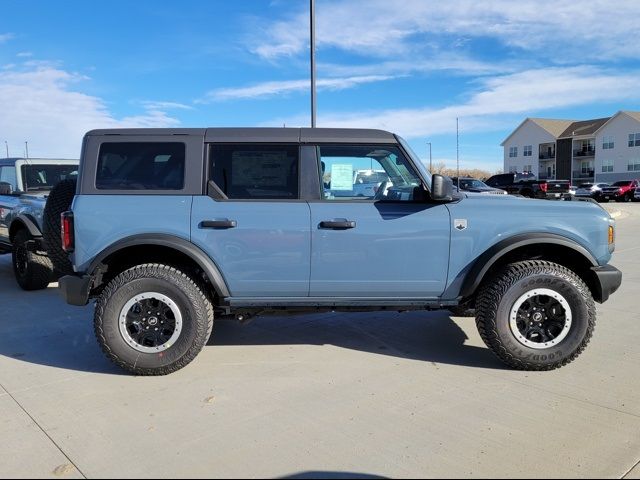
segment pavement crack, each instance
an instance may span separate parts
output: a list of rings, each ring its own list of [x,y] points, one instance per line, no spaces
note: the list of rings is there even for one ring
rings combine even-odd
[[[612,411],[623,415],[630,416],[637,419],[640,419],[640,415],[631,412],[620,410],[619,409],[580,398],[544,388],[537,385],[528,383],[511,378],[504,378],[484,371],[483,373],[492,377],[501,379],[524,386],[528,387],[547,393],[592,406]]]
[[[70,464],[79,472],[82,477],[86,479],[87,477],[82,471],[64,451],[58,444],[45,430],[39,423],[25,408],[14,396],[13,394],[0,383],[0,389],[4,390],[7,396],[12,399],[15,404],[20,408],[37,427],[52,443]]]
[[[623,480],[627,478],[632,471],[636,468],[640,466],[640,460],[637,461],[639,462],[637,462],[620,478],[623,479]]]

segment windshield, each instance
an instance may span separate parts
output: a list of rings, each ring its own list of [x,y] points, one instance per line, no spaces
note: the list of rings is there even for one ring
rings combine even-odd
[[[627,186],[631,185],[632,182],[628,181],[620,181],[615,183],[611,186]]]
[[[479,180],[473,179],[460,179],[460,186],[462,189],[477,188],[475,189],[484,188],[490,188],[483,182]]]
[[[431,190],[432,177],[431,174],[425,166],[421,161],[417,154],[413,151],[407,142],[401,137],[396,135],[396,137],[403,148],[410,157],[415,166],[419,170],[419,174],[423,177],[426,183],[429,190]]]
[[[74,165],[45,165],[30,164],[21,166],[22,181],[25,192],[32,191],[51,190],[56,184],[65,179],[77,177],[78,171],[78,166]]]

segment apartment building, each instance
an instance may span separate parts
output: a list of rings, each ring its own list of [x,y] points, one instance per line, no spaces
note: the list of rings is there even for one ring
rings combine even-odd
[[[569,179],[575,184],[590,182],[610,182],[640,178],[640,112],[621,111],[610,117],[580,121],[533,118],[527,118],[501,143],[504,148],[504,171],[530,172],[542,179]]]

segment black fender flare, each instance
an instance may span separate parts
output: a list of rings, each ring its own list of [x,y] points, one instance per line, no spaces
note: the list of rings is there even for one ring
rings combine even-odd
[[[108,257],[119,251],[130,247],[144,245],[157,245],[173,249],[187,256],[202,268],[212,284],[218,296],[222,298],[229,297],[230,293],[226,282],[221,272],[213,260],[201,249],[191,242],[183,238],[167,234],[138,234],[120,240],[114,243],[99,253],[91,263],[87,271],[88,275],[95,275],[103,262]]]
[[[552,244],[570,248],[581,255],[591,263],[592,267],[599,267],[597,259],[584,247],[575,241],[566,237],[560,235],[548,233],[529,233],[516,235],[502,240],[491,247],[481,254],[468,271],[464,278],[460,292],[459,297],[465,298],[473,295],[482,281],[485,275],[492,266],[503,256],[516,249],[524,246],[538,244]]]
[[[19,214],[11,223],[9,229],[9,234],[11,242],[13,242],[13,239],[18,229],[22,228],[26,228],[30,235],[35,238],[39,238],[42,237],[42,233],[35,219],[31,215],[25,214]]]

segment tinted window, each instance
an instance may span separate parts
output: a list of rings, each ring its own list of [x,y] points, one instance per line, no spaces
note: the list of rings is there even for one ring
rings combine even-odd
[[[514,174],[502,174],[500,175],[496,175],[488,179],[486,183],[491,186],[504,186],[512,184],[514,180]]]
[[[630,181],[618,181],[620,182],[616,182],[611,186],[630,186],[632,182]]]
[[[222,192],[230,199],[297,199],[299,195],[299,147],[295,145],[261,145],[239,144],[237,145],[214,145],[210,146],[211,178]]]
[[[180,190],[184,189],[185,163],[185,143],[143,143],[102,143],[100,150],[96,182],[96,189],[121,190]]]
[[[22,166],[21,171],[23,187],[26,191],[51,190],[57,183],[63,180],[73,178],[77,178],[78,171],[78,167],[74,165],[46,165],[28,164]]]

